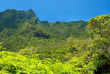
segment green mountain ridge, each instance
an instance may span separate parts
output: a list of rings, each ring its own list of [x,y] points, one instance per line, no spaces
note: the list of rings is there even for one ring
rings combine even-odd
[[[0,12],[0,31],[1,31],[5,28],[13,28],[13,29],[18,27],[18,24],[22,22],[25,22],[27,20],[34,19],[38,21],[39,21],[38,17],[37,19],[35,13],[31,10],[27,11],[29,12],[22,11],[18,11],[14,9],[11,10],[7,10],[2,12]]]
[[[1,12],[0,13],[0,74],[109,74],[110,72],[110,15],[106,15],[98,16],[95,18],[91,18],[91,20],[87,22],[81,21],[61,22],[58,21],[54,23],[50,23],[47,21],[40,21],[36,16],[36,15],[32,9],[31,9],[27,11],[18,11],[14,9],[10,10],[8,8],[8,10]]]
[[[9,49],[17,50],[22,48],[23,47],[18,47],[20,43],[21,44],[21,45],[25,45],[28,46],[27,42],[31,43],[30,39],[33,38],[36,40],[39,40],[36,38],[43,38],[50,39],[54,38],[58,39],[58,38],[62,40],[63,39],[67,38],[71,36],[78,37],[82,36],[86,36],[87,34],[86,29],[85,31],[85,26],[87,26],[87,22],[81,21],[70,22],[66,23],[67,22],[61,22],[51,23],[44,21],[40,21],[36,16],[33,10],[31,9],[26,12],[27,11],[18,11],[14,9],[10,10],[8,10],[1,12],[0,13],[1,17],[0,18],[0,32],[1,30],[0,37],[0,41],[4,42],[5,45],[2,46],[6,47],[9,51]],[[19,44],[17,44],[16,44],[14,48],[12,44],[16,41],[16,43],[19,43]],[[11,39],[11,43],[10,41]],[[13,39],[14,38],[16,39]]]

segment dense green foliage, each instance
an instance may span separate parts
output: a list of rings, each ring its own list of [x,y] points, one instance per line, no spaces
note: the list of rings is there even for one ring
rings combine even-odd
[[[37,47],[53,42],[57,42],[61,40],[61,41],[71,36],[80,38],[81,37],[85,38],[87,35],[87,31],[85,30],[85,26],[87,26],[87,22],[81,21],[67,22],[69,23],[63,22],[49,23],[45,21],[41,21],[40,23],[39,19],[36,16],[32,9],[27,12],[25,11],[19,11],[12,9],[14,10],[7,10],[3,12],[0,13],[0,21],[1,19],[0,24],[0,32],[1,30],[0,37],[0,41],[4,42],[3,47],[7,48],[8,52],[9,50],[12,51],[17,51],[23,48],[32,46]]]
[[[58,21],[54,23],[50,23],[43,21],[45,22],[41,22],[38,26],[42,28],[48,32],[61,37],[63,38],[67,38],[71,36],[78,37],[79,39],[80,35],[82,37],[86,37],[87,35],[87,33],[85,29],[85,26],[87,26],[87,22],[82,21],[78,21],[66,22],[58,22]]]
[[[65,22],[60,22],[58,21],[54,23],[50,23],[47,21],[40,21],[36,16],[32,9],[27,12],[26,11],[8,10],[5,11],[0,13],[0,74],[95,74],[93,73],[98,74],[104,73],[105,74],[110,73],[110,15],[106,15],[95,17],[97,18],[93,18],[88,22],[81,21]]]

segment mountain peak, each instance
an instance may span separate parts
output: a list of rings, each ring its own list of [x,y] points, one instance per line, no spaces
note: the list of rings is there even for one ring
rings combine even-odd
[[[27,11],[29,12],[28,13],[33,16],[36,16],[35,12],[31,9]]]

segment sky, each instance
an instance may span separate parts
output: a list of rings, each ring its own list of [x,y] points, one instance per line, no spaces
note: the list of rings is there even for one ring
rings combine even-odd
[[[29,9],[33,9],[39,19],[42,21],[56,22],[57,21],[66,22],[73,21],[77,21],[81,20],[88,21],[90,20],[90,18],[102,15],[110,14],[110,0],[0,0],[0,12],[1,12],[7,9],[12,9],[21,10],[28,11]]]

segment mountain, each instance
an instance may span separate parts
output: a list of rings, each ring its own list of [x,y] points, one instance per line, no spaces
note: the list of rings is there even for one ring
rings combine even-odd
[[[12,49],[16,51],[17,49],[21,49],[23,44],[23,46],[26,45],[27,45],[26,39],[27,40],[31,41],[28,39],[32,37],[36,38],[39,37],[45,38],[47,39],[51,37],[50,34],[45,31],[37,26],[37,25],[35,24],[40,22],[38,18],[36,16],[33,10],[31,8],[30,10],[26,12],[27,11],[19,11],[12,9],[13,10],[8,10],[1,12],[0,13],[0,41],[5,43],[3,43],[3,46],[7,48],[7,50],[8,50]],[[19,45],[20,45],[20,47],[16,47]]]
[[[50,23],[47,21],[40,21],[36,16],[36,15],[32,9],[31,9],[27,11],[19,11],[14,9],[10,10],[8,10],[10,9],[6,10],[2,12],[0,12],[0,41],[3,42],[3,47],[6,47],[6,50],[14,51],[21,50],[19,49],[24,48],[28,46],[32,46],[36,47],[41,46],[48,43],[48,41],[53,42],[52,40],[56,40],[55,41],[59,39],[62,40],[72,36],[73,37],[80,37],[78,38],[82,37],[83,38],[87,36],[87,31],[85,30],[85,26],[87,26],[87,22],[81,21],[64,22],[60,22],[58,21],[54,23]],[[41,39],[44,43],[38,43]],[[33,43],[34,40],[34,45]],[[31,43],[33,44],[30,44]]]
[[[55,35],[59,36],[63,38],[67,38],[72,36],[77,37],[82,37],[87,36],[86,33],[87,35],[87,31],[85,29],[86,25],[87,27],[87,22],[82,21],[78,21],[66,22],[60,22],[58,21],[54,23],[50,23],[43,21],[45,22],[42,21],[38,26],[42,28],[48,32]]]
[[[0,13],[0,74],[109,74],[110,72],[110,50],[109,52],[110,46],[110,15],[107,15],[99,16],[95,18],[90,18],[92,19],[88,22],[81,21],[61,22],[58,21],[54,23],[50,23],[47,21],[40,21],[36,16],[33,10],[31,9],[28,11],[18,11],[14,9],[10,10],[8,10],[1,12]]]
[[[8,10],[1,12],[0,13],[0,32],[4,30],[5,28],[9,28],[7,29],[12,28],[14,29],[17,28],[19,23],[24,22],[27,20],[31,20],[37,23],[39,20],[36,16],[32,9],[31,8],[28,12],[22,11],[18,11],[14,9],[10,10],[8,8]]]

